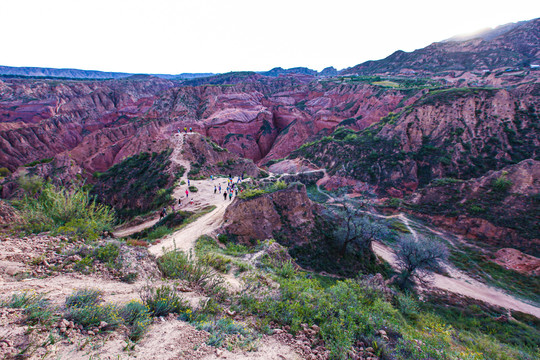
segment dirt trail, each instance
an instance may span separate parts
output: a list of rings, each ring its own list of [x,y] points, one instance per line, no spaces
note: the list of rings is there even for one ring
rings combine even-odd
[[[184,228],[165,238],[158,244],[149,247],[148,249],[150,253],[158,257],[162,255],[167,250],[172,250],[176,245],[176,249],[188,252],[194,248],[195,242],[200,236],[211,233],[218,228],[221,224],[224,213],[230,201],[226,200],[223,204],[218,204],[216,209],[200,218],[196,221],[190,224]],[[223,201],[222,196],[220,201]]]
[[[540,318],[540,308],[517,299],[499,289],[487,285],[470,277],[463,272],[448,264],[444,267],[450,277],[439,274],[431,274],[432,278],[431,285],[432,287],[479,300],[487,303],[505,308],[519,311],[533,315]],[[395,254],[393,250],[387,246],[376,241],[372,243],[372,248],[375,253],[386,261],[393,267],[397,267],[397,263]],[[397,218],[407,227],[415,241],[418,239],[418,233],[411,225],[411,220],[402,213],[387,216],[374,213],[370,211],[364,211],[373,216],[386,219]],[[426,227],[426,229],[440,236],[445,236],[440,232]],[[318,192],[327,196],[331,196],[321,191],[317,185]]]
[[[138,225],[133,226],[123,229],[114,231],[113,233],[115,237],[119,238],[128,236],[141,231],[147,228],[152,226],[160,220],[157,216],[156,218],[149,220]]]

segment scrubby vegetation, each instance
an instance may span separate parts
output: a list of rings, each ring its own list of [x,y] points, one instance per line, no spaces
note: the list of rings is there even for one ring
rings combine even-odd
[[[64,234],[76,239],[95,240],[104,230],[111,230],[115,220],[115,213],[110,208],[95,201],[84,187],[74,185],[71,190],[58,187],[37,177],[28,178],[22,177],[19,181],[22,195],[11,203],[21,212],[22,222],[19,229],[28,233],[37,233],[48,231],[59,234]]]
[[[265,187],[257,187],[247,188],[241,192],[238,196],[241,199],[249,199],[257,197],[261,195],[275,192],[281,190],[286,189],[288,185],[282,181],[277,181],[277,182],[270,184]]]
[[[119,217],[125,219],[161,208],[171,202],[174,183],[184,172],[183,168],[175,172],[171,171],[169,157],[172,150],[168,149],[159,153],[149,153],[145,152],[132,156],[113,166],[104,173],[99,174],[97,181],[92,190],[92,194],[96,195],[99,201],[113,206],[117,211]]]

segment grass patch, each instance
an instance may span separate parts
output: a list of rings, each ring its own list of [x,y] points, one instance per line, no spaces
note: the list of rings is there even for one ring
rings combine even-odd
[[[278,181],[264,188],[249,188],[245,190],[237,196],[241,199],[249,199],[254,198],[260,196],[264,194],[271,193],[281,190],[285,189],[289,186],[283,181]]]
[[[489,260],[484,254],[470,246],[463,245],[459,250],[453,248],[450,255],[450,259],[456,267],[474,276],[478,277],[489,284],[509,291],[512,293],[533,301],[540,305],[540,276],[522,274],[512,270],[507,269]]]
[[[150,309],[141,302],[140,301],[132,300],[126,304],[120,309],[119,313],[124,322],[129,329],[129,334],[128,336],[131,341],[138,341],[146,331],[149,326],[152,322],[151,314]]]
[[[175,182],[180,176],[183,170],[171,174],[169,169],[170,163],[169,156],[173,150],[169,149],[158,153],[151,153],[143,152],[128,158],[113,166],[108,170],[100,175],[92,190],[92,194],[96,196],[100,202],[114,206],[120,218],[126,219],[153,211],[161,208],[172,202],[172,194]]]
[[[167,285],[163,285],[159,287],[154,287],[147,285],[141,289],[140,296],[149,312],[153,316],[165,316],[171,313],[175,313],[179,314],[189,308],[186,301],[177,293],[174,286]]]
[[[216,274],[211,268],[195,259],[192,253],[187,254],[181,251],[171,250],[158,259],[158,267],[164,277],[172,279],[179,279],[184,280],[190,283],[204,288],[216,284]]]
[[[309,198],[311,200],[318,203],[326,203],[330,197],[323,192],[319,191],[319,190],[316,184],[311,184],[306,186],[306,191]]]
[[[119,310],[117,306],[113,304],[101,304],[102,300],[102,294],[98,290],[90,289],[83,289],[75,292],[71,295],[67,297],[65,304],[66,310],[64,315],[66,319],[71,320],[86,329],[90,329],[98,327],[102,322],[106,322],[108,328],[115,328],[123,321],[119,316]]]
[[[0,302],[0,306],[4,307],[24,309],[24,313],[25,317],[23,321],[26,324],[34,326],[40,325],[41,326],[50,326],[58,319],[58,315],[56,314],[56,310],[51,304],[44,294],[37,293],[33,291],[25,291],[18,293],[14,293],[9,300]]]
[[[76,186],[71,190],[64,188],[57,187],[50,183],[45,183],[39,178],[26,178],[22,177],[19,181],[20,185],[24,192],[23,196],[11,203],[21,212],[22,221],[19,227],[24,233],[36,233],[51,231],[56,234],[64,234],[76,239],[96,240],[104,230],[111,230],[116,220],[114,211],[106,206],[97,203],[85,188]]]

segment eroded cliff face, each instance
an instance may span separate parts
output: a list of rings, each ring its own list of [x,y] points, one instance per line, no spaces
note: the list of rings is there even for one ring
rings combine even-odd
[[[434,183],[415,194],[411,200],[413,210],[427,215],[434,224],[444,227],[455,233],[477,238],[483,241],[499,247],[514,247],[536,256],[540,255],[539,221],[540,205],[537,198],[540,191],[540,162],[529,159],[496,171],[489,171],[486,175],[466,181],[448,180],[442,180]]]
[[[341,123],[359,130],[375,122],[390,111],[395,111],[414,101],[417,92],[393,90],[367,84],[351,84],[338,81],[308,82],[280,78],[228,86],[180,86],[170,81],[148,77],[106,81],[8,80],[0,82],[0,164],[12,170],[27,163],[67,152],[89,173],[103,171],[124,158],[142,151],[160,151],[163,147],[158,143],[169,138],[175,131],[189,128],[211,138],[221,146],[239,155],[261,163],[286,156],[309,138],[324,129],[332,129]]]
[[[331,175],[359,180],[372,186],[380,193],[401,197],[427,185],[434,179],[446,177],[465,179],[482,176],[489,170],[498,170],[505,166],[531,158],[536,160],[540,154],[540,84],[527,84],[510,90],[502,89],[475,89],[467,88],[430,91],[397,114],[391,114],[365,131],[357,132],[340,129],[329,136],[298,149],[292,156],[310,160],[317,166],[326,168]]]
[[[254,243],[255,241],[278,237],[292,241],[284,245],[301,245],[309,242],[309,236],[314,227],[315,214],[318,210],[318,206],[310,201],[303,184],[295,183],[285,189],[248,199],[236,198],[226,211],[224,217],[223,232],[236,236],[239,241],[245,243]]]

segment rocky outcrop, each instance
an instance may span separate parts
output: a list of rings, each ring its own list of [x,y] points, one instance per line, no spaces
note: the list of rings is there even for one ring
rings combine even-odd
[[[263,240],[276,237],[281,234],[280,240],[286,239],[284,245],[296,244],[300,245],[309,241],[309,234],[313,230],[315,215],[319,208],[308,199],[304,184],[292,184],[288,188],[271,193],[267,193],[253,198],[245,199],[236,198],[226,211],[224,217],[223,232],[236,236],[241,243],[252,243],[257,240]]]
[[[482,176],[489,170],[498,170],[510,164],[519,162],[529,158],[537,159],[540,154],[540,131],[538,126],[540,109],[540,84],[527,84],[511,89],[478,89],[468,88],[437,90],[428,92],[397,114],[390,114],[362,133],[339,129],[330,136],[303,146],[293,153],[293,157],[306,158],[317,166],[326,168],[330,175],[353,178],[372,185],[381,193],[387,193],[391,188],[393,194],[409,194],[425,186],[435,179],[447,177],[466,179]]]
[[[512,27],[507,27],[505,31],[494,37],[484,34],[484,39],[476,38],[464,41],[450,41],[434,43],[426,47],[409,53],[399,50],[382,60],[366,62],[342,71],[343,74],[403,73],[426,72],[436,73],[451,70],[489,70],[504,67],[512,67],[526,65],[540,61],[540,52],[538,46],[540,39],[540,19],[529,20]]]
[[[190,177],[208,176],[219,174],[237,176],[243,176],[258,177],[260,173],[259,168],[249,159],[240,157],[240,156],[221,147],[208,138],[197,134],[187,134],[184,138],[181,157],[191,163],[191,168]]]
[[[540,206],[537,199],[540,189],[540,161],[526,160],[518,164],[506,167],[498,171],[490,171],[484,176],[466,181],[460,181],[453,179],[444,179],[434,183],[414,195],[410,202],[413,206],[413,210],[421,213],[437,226],[445,227],[455,233],[473,237],[494,245],[505,247],[511,246],[536,256],[539,255],[540,242],[538,226],[539,222]]]
[[[10,205],[4,201],[0,200],[0,228],[6,228],[20,220],[20,217],[17,211]]]

